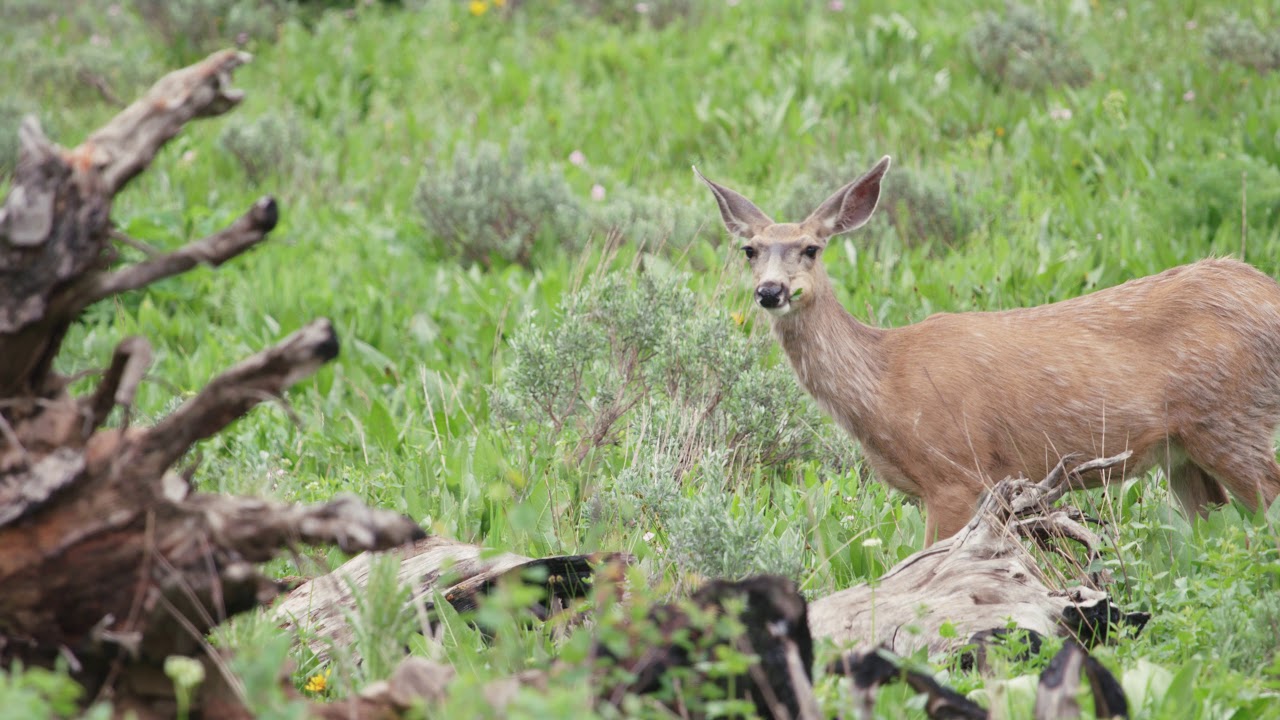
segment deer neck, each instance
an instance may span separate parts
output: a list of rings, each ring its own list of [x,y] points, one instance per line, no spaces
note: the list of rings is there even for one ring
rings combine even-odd
[[[842,307],[829,286],[814,288],[810,306],[772,319],[773,330],[801,383],[823,409],[850,433],[862,439],[867,435],[884,368],[881,346],[884,330],[861,323]]]

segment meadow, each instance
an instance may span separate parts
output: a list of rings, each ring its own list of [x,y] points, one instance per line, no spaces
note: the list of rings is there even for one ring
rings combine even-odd
[[[864,322],[898,327],[937,312],[1010,308],[1061,300],[1208,256],[1236,256],[1280,277],[1280,5],[1182,0],[1040,2],[717,0],[538,2],[260,3],[232,0],[45,2],[8,0],[0,10],[0,193],[8,190],[18,117],[33,112],[56,141],[73,146],[164,72],[236,43],[255,54],[234,80],[248,98],[230,115],[192,124],[118,200],[113,215],[122,232],[156,247],[173,247],[221,228],[264,193],[280,200],[283,221],[265,246],[217,270],[201,270],[91,309],[65,344],[62,371],[102,367],[120,337],[140,333],[155,344],[156,360],[138,403],[146,419],[158,418],[220,370],[318,316],[332,318],[343,344],[340,359],[288,394],[289,409],[266,404],[202,447],[200,489],[310,502],[345,492],[417,519],[430,532],[530,556],[621,549],[637,556],[637,595],[659,600],[688,592],[704,579],[773,571],[791,576],[810,597],[871,580],[924,543],[919,507],[870,478],[849,442],[799,389],[752,301],[748,271],[691,165],[785,220],[797,217],[885,153],[895,159],[877,219],[824,253],[840,301]],[[1192,524],[1175,508],[1159,473],[1072,499],[1106,521],[1115,598],[1128,609],[1153,613],[1143,632],[1095,652],[1124,682],[1136,718],[1280,718],[1280,509],[1254,514],[1237,503]],[[232,648],[262,718],[295,713],[261,678],[291,657],[298,687],[338,697],[384,676],[404,646],[456,665],[462,688],[583,650],[584,637],[514,624],[494,642],[452,617],[438,647],[395,609],[398,590],[384,587],[367,601],[357,642],[366,662],[320,665],[265,619],[243,618],[214,640]],[[952,686],[1025,714],[1023,675],[1041,671],[1053,647],[985,678],[924,657],[912,659]],[[514,716],[587,715],[581,686],[519,697]],[[44,681],[0,674],[0,705],[55,712]],[[345,559],[335,551],[272,566],[280,576],[321,574]],[[876,708],[881,717],[925,717],[918,701],[887,690]],[[847,689],[833,678],[818,679],[824,710],[849,713]],[[461,693],[439,716],[476,716],[475,698]]]

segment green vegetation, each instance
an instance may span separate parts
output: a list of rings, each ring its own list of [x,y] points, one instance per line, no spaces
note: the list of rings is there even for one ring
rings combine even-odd
[[[786,571],[814,596],[871,579],[923,543],[923,522],[915,505],[862,476],[855,450],[800,392],[751,304],[745,271],[691,165],[745,193],[783,220],[857,175],[879,154],[894,155],[884,216],[824,253],[842,301],[863,320],[898,326],[937,312],[1003,308],[1060,300],[1209,255],[1235,254],[1280,277],[1280,124],[1276,53],[1280,11],[1263,3],[1154,0],[1132,3],[805,2],[801,0],[594,2],[255,3],[215,0],[53,3],[18,0],[0,5],[0,193],[13,164],[15,118],[34,110],[59,142],[72,146],[161,74],[216,47],[242,43],[256,58],[235,77],[248,99],[231,116],[191,125],[122,196],[113,211],[122,232],[163,248],[217,231],[265,192],[280,198],[283,222],[267,245],[217,271],[201,270],[91,310],[66,343],[63,371],[103,366],[118,338],[141,333],[156,345],[156,362],[139,400],[144,420],[164,415],[171,397],[196,390],[214,373],[320,314],[333,318],[343,342],[341,358],[288,396],[302,424],[266,405],[206,444],[198,481],[204,489],[316,501],[343,490],[417,518],[431,531],[527,555],[624,549],[639,556],[636,584],[657,583],[654,598],[689,589],[699,575]],[[1162,481],[1150,478],[1077,498],[1110,523],[1118,600],[1154,614],[1145,632],[1099,653],[1124,681],[1139,718],[1280,718],[1280,528],[1231,506],[1192,526],[1171,507]],[[335,661],[324,692],[343,694],[383,675],[403,642],[459,668],[457,717],[476,716],[474,689],[491,677],[585,652],[585,630],[561,636],[490,613],[511,626],[492,643],[454,616],[442,618],[441,651],[396,612],[397,588],[377,587],[359,611],[365,666]],[[264,718],[295,713],[267,680],[287,654],[296,658],[298,687],[326,672],[268,623],[248,618],[216,639],[239,650],[236,665]],[[64,715],[73,693],[53,675],[28,671],[0,677],[0,706]],[[516,715],[581,714],[582,682],[519,698]],[[937,667],[948,684],[1020,707],[1015,685]],[[887,717],[924,717],[918,703],[886,690],[878,708]],[[280,575],[320,573],[343,559],[335,553],[277,567]],[[817,688],[828,709],[849,708],[845,687],[826,677]],[[1004,663],[1001,678],[1037,672],[1056,647],[1031,660]]]

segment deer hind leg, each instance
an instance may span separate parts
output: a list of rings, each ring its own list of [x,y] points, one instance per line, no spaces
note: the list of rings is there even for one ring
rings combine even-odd
[[[1222,505],[1228,502],[1226,491],[1221,484],[1202,468],[1192,462],[1185,462],[1170,469],[1169,474],[1170,489],[1177,498],[1184,509],[1189,519],[1193,519],[1197,514],[1202,518],[1206,516],[1212,506]]]
[[[974,507],[974,499],[970,497],[949,497],[940,495],[936,497],[927,497],[922,499],[925,513],[925,541],[924,546],[928,547],[939,540],[947,539],[962,530],[972,517]]]
[[[1196,443],[1184,443],[1190,460],[1227,488],[1236,497],[1251,509],[1257,509],[1260,501],[1268,508],[1280,494],[1280,466],[1276,461],[1270,432],[1250,442],[1244,442],[1239,438],[1210,437]]]

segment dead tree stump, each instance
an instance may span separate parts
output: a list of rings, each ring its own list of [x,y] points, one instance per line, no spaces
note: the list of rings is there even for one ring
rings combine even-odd
[[[149,344],[138,336],[121,341],[92,394],[75,398],[67,391],[71,379],[52,370],[67,328],[91,303],[185,272],[201,263],[218,266],[262,242],[277,223],[277,202],[265,196],[222,232],[131,265],[117,266],[110,212],[114,198],[190,120],[226,113],[243,97],[229,85],[231,72],[250,58],[242,52],[224,51],[162,78],[145,95],[72,150],[62,149],[46,139],[34,118],[25,120],[20,129],[20,157],[12,187],[0,212],[0,664],[49,665],[62,657],[87,690],[148,717],[172,715],[172,691],[161,665],[170,654],[201,657],[212,679],[220,666],[204,639],[209,630],[230,616],[270,602],[280,589],[254,566],[299,543],[333,544],[351,552],[396,546],[425,535],[413,522],[396,514],[367,508],[350,497],[308,507],[192,492],[191,469],[173,469],[195,443],[217,433],[265,399],[275,398],[338,354],[339,342],[329,321],[318,319],[271,347],[236,364],[152,428],[131,426],[129,410],[152,357]],[[223,690],[226,697],[204,697],[205,707],[243,714],[230,679],[205,684]],[[116,406],[124,409],[119,427],[103,427]]]

